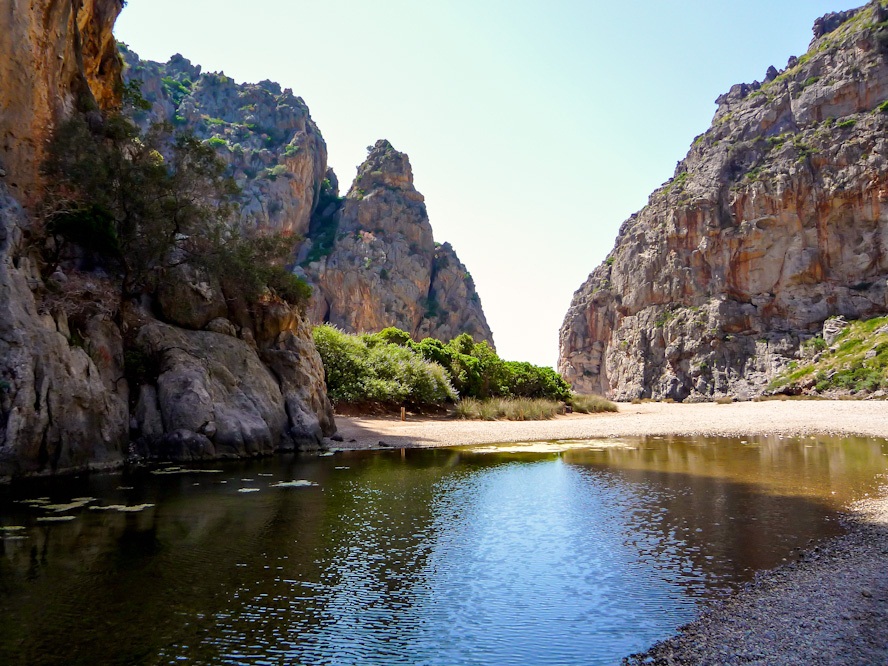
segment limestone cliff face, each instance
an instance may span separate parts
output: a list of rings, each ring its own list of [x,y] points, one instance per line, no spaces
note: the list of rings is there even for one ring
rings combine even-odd
[[[728,394],[744,397],[760,393],[768,380],[798,354],[800,342],[817,333],[828,316],[864,318],[888,312],[888,34],[888,11],[875,1],[859,10],[828,15],[819,20],[807,55],[791,59],[783,72],[770,68],[763,83],[737,85],[721,98],[710,130],[698,137],[668,183],[651,195],[648,205],[622,225],[613,251],[576,292],[561,329],[559,369],[578,391],[605,393],[617,399],[644,397],[683,399]]]
[[[205,72],[180,55],[175,55],[165,64],[143,60],[123,46],[121,51],[126,61],[125,78],[140,83],[142,95],[151,103],[151,110],[136,117],[144,129],[154,122],[169,122],[214,145],[220,157],[229,165],[232,175],[241,189],[242,221],[245,226],[266,231],[305,235],[325,177],[327,157],[326,145],[303,100],[274,82],[264,81],[257,84],[237,84],[222,73]]]
[[[435,245],[422,196],[415,190],[408,157],[382,141],[372,150],[344,201],[339,199],[336,175],[326,167],[327,156],[325,143],[303,100],[275,83],[237,84],[221,73],[206,73],[178,54],[164,64],[142,60],[128,48],[122,47],[127,81],[136,81],[153,108],[135,119],[145,128],[157,121],[168,121],[210,143],[227,163],[242,192],[242,225],[264,231],[289,233],[307,238],[299,249],[300,273],[314,285],[316,293],[309,315],[313,322],[332,322],[350,331],[377,331],[388,326],[399,326],[415,336],[452,337],[464,331],[493,343],[471,276],[449,246]]]
[[[449,339],[462,332],[470,333],[477,341],[486,340],[492,344],[492,337],[470,276],[450,246],[435,244],[422,195],[414,187],[411,167],[407,155],[395,150],[388,141],[380,140],[370,150],[344,200],[336,201],[335,193],[327,195],[325,207],[318,211],[322,221],[317,223],[300,255],[302,271],[317,286],[310,311],[312,321],[331,323],[349,332],[377,331],[389,326],[401,328],[416,338],[428,336]],[[315,247],[322,242],[327,244],[325,248]]]
[[[7,3],[0,15],[0,106],[0,168],[5,174],[4,180],[12,195],[26,203],[34,202],[37,195],[39,165],[42,161],[44,144],[56,122],[76,108],[87,110],[97,104],[104,109],[116,103],[120,63],[111,29],[122,6],[120,0],[26,0],[22,2]]]
[[[0,17],[0,129],[3,137],[0,179],[0,479],[119,465],[132,455],[179,460],[256,455],[282,449],[316,446],[336,429],[324,386],[323,370],[307,324],[296,310],[269,296],[253,306],[224,300],[217,286],[201,279],[194,268],[184,265],[165,288],[134,301],[123,299],[120,278],[101,271],[81,270],[76,259],[62,262],[51,276],[42,275],[34,217],[20,204],[33,202],[40,196],[39,168],[44,144],[58,122],[75,113],[86,113],[91,124],[103,122],[98,111],[115,107],[121,90],[120,63],[111,29],[122,4],[117,0],[35,1],[12,5]],[[289,142],[297,142],[304,121],[306,141],[311,141],[306,113],[276,100],[271,119],[262,114],[271,97],[287,95],[272,87],[256,93],[256,122],[280,121],[294,133]],[[198,102],[215,114],[230,105],[233,92],[223,80],[197,82],[211,91]],[[315,196],[289,190],[287,196],[295,203]],[[310,159],[317,162],[323,176],[324,155]],[[311,203],[300,214],[306,227]]]

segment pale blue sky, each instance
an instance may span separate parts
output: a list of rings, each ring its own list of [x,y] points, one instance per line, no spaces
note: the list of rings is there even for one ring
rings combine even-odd
[[[735,83],[762,79],[768,66],[784,67],[789,56],[805,52],[816,16],[862,4],[848,0],[639,1],[616,3],[575,0],[170,0],[129,0],[114,32],[144,58],[165,61],[177,51],[207,70],[222,71],[239,81],[276,80],[305,99],[328,144],[329,162],[346,190],[369,145],[383,137],[411,157],[417,189],[424,194],[437,241],[450,241],[473,275],[501,356],[553,366],[556,362],[558,330],[575,289],[612,248],[620,223],[646,203],[649,193],[669,178],[695,136],[707,129],[715,109],[714,99]]]

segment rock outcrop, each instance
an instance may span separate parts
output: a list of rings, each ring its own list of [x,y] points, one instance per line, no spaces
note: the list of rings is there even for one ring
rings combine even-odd
[[[317,287],[310,310],[312,321],[332,323],[348,332],[374,332],[389,326],[401,328],[417,339],[430,336],[447,340],[463,332],[469,333],[475,340],[492,342],[492,337],[470,275],[449,244],[435,244],[423,197],[414,187],[412,171],[407,155],[394,149],[388,141],[380,140],[370,150],[345,198],[339,202],[335,191],[328,191],[306,245],[299,255],[302,272]]]
[[[326,166],[326,145],[303,100],[269,80],[254,84],[237,84],[221,73],[206,73],[179,54],[165,64],[141,60],[133,51],[122,45],[126,80],[137,83],[152,109],[135,117],[144,129],[159,121],[171,123],[214,145],[241,189],[241,225],[267,232],[283,232],[307,239],[297,251],[302,274],[317,290],[309,314],[313,323],[331,322],[351,332],[376,330],[395,325],[418,337],[430,336],[448,339],[463,332],[492,343],[492,337],[471,277],[450,246],[435,244],[422,195],[415,190],[409,159],[383,141],[374,146],[345,199],[339,198],[337,177]]]
[[[669,182],[651,196],[648,205],[622,225],[614,249],[575,294],[561,330],[559,369],[579,392],[600,392],[621,400],[639,397],[697,399],[720,395],[747,397],[760,393],[771,378],[799,354],[800,343],[820,331],[827,317],[867,318],[888,312],[888,31],[888,11],[877,1],[860,9],[824,17],[815,24],[815,37],[804,57],[791,58],[785,70],[769,69],[764,83],[738,84],[720,98],[711,128],[697,139]]]
[[[64,307],[51,307],[34,296],[44,288],[23,236],[29,225],[29,218],[0,184],[0,479],[14,476],[121,464],[127,452],[128,418],[128,390],[123,370],[123,342],[120,332],[98,301],[84,297],[80,304],[79,321],[73,332]],[[97,280],[90,288],[97,295],[102,289]]]
[[[326,145],[303,100],[273,81],[263,81],[257,84],[237,84],[223,73],[202,72],[201,68],[178,54],[165,64],[142,60],[132,51],[122,45],[121,52],[126,62],[125,75],[127,82],[137,82],[145,99],[151,106],[150,111],[137,113],[135,119],[145,129],[155,122],[168,122],[191,133],[215,147],[241,190],[240,198],[242,222],[246,227],[301,236],[305,235],[325,177],[327,157]]]
[[[115,85],[121,69],[112,28],[123,4],[120,0],[27,0],[23,2],[7,3],[0,15],[0,131],[0,171],[11,194],[24,203],[32,203],[38,195],[39,171],[45,143],[57,121],[76,108],[85,111],[100,105],[103,109],[116,103],[118,91]]]
[[[0,479],[121,465],[130,455],[181,460],[256,455],[278,450],[317,446],[336,429],[324,386],[323,369],[308,326],[297,310],[268,294],[252,305],[235,298],[224,298],[219,284],[185,263],[167,271],[155,293],[149,290],[132,300],[123,295],[121,277],[99,269],[86,271],[77,259],[63,260],[50,277],[39,249],[45,242],[36,218],[20,205],[40,198],[40,165],[46,140],[59,122],[76,113],[85,114],[90,125],[105,123],[100,112],[115,109],[122,86],[120,62],[111,30],[122,3],[81,0],[74,2],[33,2],[15,5],[0,17],[0,71],[0,129],[3,133],[3,170],[0,174]],[[285,109],[286,95],[270,85],[255,97],[257,120],[264,121],[263,104],[272,104],[294,133],[289,143],[314,140],[304,108]],[[229,104],[232,93],[226,82],[197,82],[212,90],[199,103],[211,111]],[[315,195],[288,190],[289,201],[305,201],[298,224],[307,225]],[[325,156],[319,155],[305,168],[325,171]]]

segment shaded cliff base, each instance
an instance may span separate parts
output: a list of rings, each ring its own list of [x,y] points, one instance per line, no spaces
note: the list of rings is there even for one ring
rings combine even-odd
[[[888,663],[888,644],[884,632],[888,615],[888,496],[858,503],[846,520],[847,534],[799,554],[798,559],[775,570],[764,572],[735,596],[710,608],[696,621],[682,628],[678,635],[654,646],[646,652],[624,660],[623,664],[668,666],[690,664],[817,665],[855,665]]]

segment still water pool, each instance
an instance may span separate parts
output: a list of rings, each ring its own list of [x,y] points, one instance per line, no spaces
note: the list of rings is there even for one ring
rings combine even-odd
[[[667,636],[694,616],[700,604],[792,556],[795,549],[839,532],[838,511],[853,499],[877,492],[888,469],[888,444],[881,439],[741,439],[657,438],[404,451],[344,452],[327,456],[291,456],[189,470],[170,469],[29,484],[0,491],[0,664],[610,664]]]

